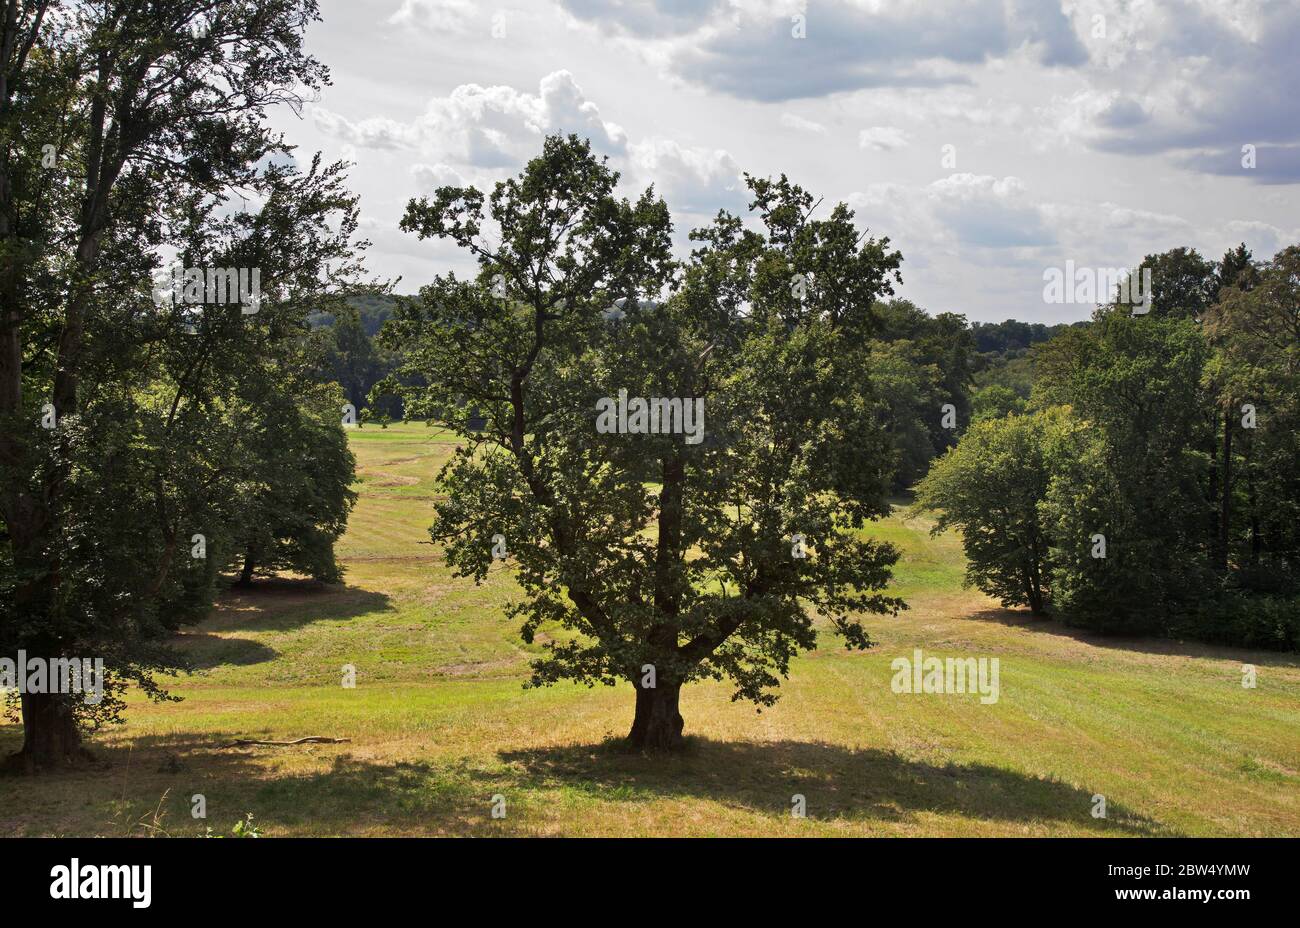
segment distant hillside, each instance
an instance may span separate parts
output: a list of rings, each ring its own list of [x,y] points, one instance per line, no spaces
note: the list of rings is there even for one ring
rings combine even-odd
[[[368,337],[373,338],[377,333],[382,325],[391,315],[397,299],[395,295],[386,296],[366,293],[348,297],[347,302],[358,310],[363,330]],[[333,325],[335,316],[331,313],[317,312],[308,317],[312,326],[318,328],[327,328]]]
[[[976,351],[982,354],[1012,358],[1022,356],[1031,345],[1049,340],[1073,325],[1065,323],[1048,326],[1040,323],[1027,323],[1009,319],[1000,323],[971,323],[970,328],[975,340]]]

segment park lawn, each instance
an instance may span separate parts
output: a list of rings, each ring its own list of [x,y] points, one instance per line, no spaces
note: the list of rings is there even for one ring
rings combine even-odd
[[[962,585],[962,555],[956,535],[929,536],[929,521],[896,514],[868,530],[903,549],[894,585],[912,609],[866,622],[878,647],[849,653],[831,632],[823,630],[820,649],[795,660],[776,706],[758,713],[722,684],[694,684],[682,693],[689,747],[680,757],[642,757],[617,750],[631,720],[632,688],[521,688],[535,645],[524,645],[501,611],[515,590],[508,568],[495,569],[482,587],[452,576],[428,538],[438,468],[455,446],[445,434],[419,424],[353,430],[360,498],[340,548],[347,585],[332,588],[283,577],[225,597],[208,621],[177,639],[198,667],[170,687],[182,702],[154,704],[135,697],[125,724],[90,739],[103,765],[47,778],[0,778],[0,835],[121,835],[225,833],[249,812],[266,835],[1300,835],[1300,658],[1289,655],[1149,639],[1102,639],[1008,610]],[[1001,698],[987,706],[975,695],[894,694],[890,661],[918,649],[937,657],[998,657]],[[348,738],[347,744],[220,749],[237,738],[287,740],[312,735]],[[0,725],[0,753],[19,747],[19,728]],[[1242,687],[1242,664],[1257,666],[1257,687]],[[195,794],[206,797],[207,820],[190,817]],[[356,667],[356,688],[341,686],[343,665]],[[790,815],[794,795],[806,797],[806,818]],[[1097,795],[1106,797],[1107,818],[1092,816]],[[490,814],[497,796],[504,800],[505,818]]]

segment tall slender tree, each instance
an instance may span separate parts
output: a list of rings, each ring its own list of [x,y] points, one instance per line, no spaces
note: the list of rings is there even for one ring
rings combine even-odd
[[[156,693],[151,673],[168,663],[155,644],[173,587],[152,526],[134,521],[155,513],[130,504],[157,481],[134,454],[131,418],[147,380],[130,369],[166,344],[136,341],[157,317],[142,289],[173,224],[184,221],[185,208],[238,185],[256,188],[259,162],[285,147],[265,123],[268,106],[297,101],[300,88],[320,88],[328,73],[302,50],[303,30],[318,15],[315,0],[50,0],[6,0],[0,35],[0,147],[0,510],[5,542],[0,561],[0,644],[38,658],[103,655],[116,689],[131,679]],[[81,756],[80,723],[113,717],[122,704],[111,697],[95,707],[64,693],[23,693],[20,702],[25,741],[17,762],[28,770],[57,766]],[[222,467],[193,458],[190,499],[222,477]],[[171,409],[180,409],[195,383],[182,381]]]

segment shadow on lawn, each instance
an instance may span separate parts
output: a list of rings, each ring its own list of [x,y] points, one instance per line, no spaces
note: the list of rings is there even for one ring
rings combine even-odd
[[[174,642],[177,650],[188,658],[196,670],[206,670],[221,666],[245,666],[272,660],[279,655],[275,650],[259,642],[242,638],[225,637],[199,632],[176,635]]]
[[[1100,825],[1103,821],[1091,819],[1092,791],[987,765],[934,765],[902,758],[895,753],[872,749],[853,750],[821,742],[725,742],[691,737],[683,754],[670,757],[651,757],[623,752],[620,742],[518,751],[500,754],[503,760],[522,767],[527,787],[579,789],[599,798],[614,792],[652,797],[697,797],[739,806],[760,813],[790,816],[793,794],[803,794],[808,818],[906,822],[923,812],[954,813],[985,820]],[[1139,835],[1169,833],[1161,824],[1127,810],[1111,799],[1105,826],[1118,832]]]
[[[1300,656],[1282,651],[1273,651],[1146,636],[1104,635],[1087,630],[1069,626],[1056,619],[1034,616],[1026,610],[990,608],[969,613],[964,618],[995,623],[1032,632],[1069,638],[1098,647],[1148,654],[1230,660],[1245,660],[1256,665],[1300,668]]]
[[[0,804],[25,813],[0,819],[0,833],[141,834],[140,820],[162,807],[171,834],[201,833],[204,823],[189,819],[191,793],[206,795],[210,821],[220,833],[251,811],[269,833],[346,834],[530,834],[536,826],[527,815],[492,821],[489,812],[492,795],[501,793],[516,811],[547,800],[546,794],[560,789],[605,802],[638,803],[663,798],[700,798],[769,816],[790,816],[792,794],[804,794],[809,819],[909,823],[925,812],[956,814],[980,821],[1101,826],[1123,835],[1172,834],[1168,829],[1109,800],[1107,820],[1091,820],[1092,796],[1088,790],[987,765],[931,765],[877,750],[852,750],[818,742],[726,742],[692,738],[682,755],[651,757],[623,752],[617,742],[501,752],[503,765],[463,759],[440,762],[377,763],[353,758],[347,745],[218,749],[234,736],[214,732],[203,737],[166,735],[95,747],[102,764],[42,781],[19,778],[0,779]],[[302,751],[329,761],[328,769],[268,776],[267,757],[290,759]],[[550,822],[547,832],[563,831],[563,823]]]
[[[394,610],[387,594],[336,584],[327,584],[310,580],[275,577],[254,582],[251,586],[227,591],[219,596],[212,612],[204,621],[171,637],[169,643],[190,660],[196,670],[206,670],[221,666],[246,666],[270,661],[278,657],[278,651],[258,641],[221,634],[236,631],[288,631],[322,620],[338,620]]]
[[[221,594],[211,615],[197,627],[204,632],[235,630],[273,631],[297,628],[319,620],[347,619],[366,614],[393,611],[390,599],[386,594],[340,584],[328,584],[310,580],[278,577],[254,581],[249,587],[231,589]]]
[[[258,641],[219,634],[235,631],[287,631],[323,620],[337,620],[393,610],[386,594],[339,585],[323,584],[315,581],[273,578],[255,582],[252,586],[224,593],[207,619],[192,628],[172,636],[170,643],[191,661],[195,669],[202,670],[228,665],[245,666],[271,661],[279,655],[274,649]]]

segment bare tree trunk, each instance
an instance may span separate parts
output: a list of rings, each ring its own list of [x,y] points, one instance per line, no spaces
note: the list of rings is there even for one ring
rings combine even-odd
[[[635,683],[636,695],[636,704],[634,721],[627,740],[631,747],[648,752],[666,752],[680,749],[684,743],[682,736],[684,721],[679,711],[680,684],[665,684],[661,681],[657,687],[644,688]]]

